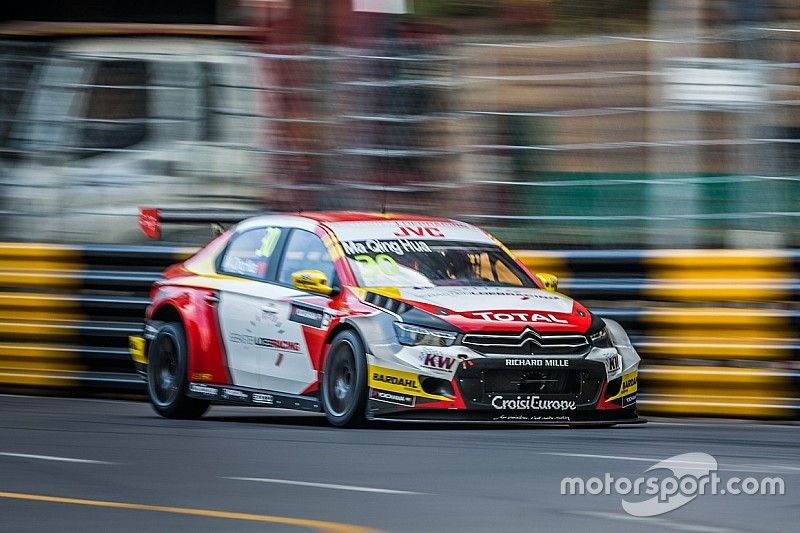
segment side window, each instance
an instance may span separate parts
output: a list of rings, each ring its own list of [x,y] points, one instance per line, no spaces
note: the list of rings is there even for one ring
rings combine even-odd
[[[226,251],[221,263],[220,270],[229,274],[263,279],[266,273],[274,251],[279,241],[282,230],[276,227],[268,227],[249,230],[234,236]]]
[[[86,89],[86,105],[83,116],[79,117],[80,149],[84,150],[87,157],[103,151],[126,148],[145,140],[147,126],[147,84],[148,74],[145,62],[132,60],[99,61],[92,84]]]
[[[285,249],[284,257],[280,267],[278,278],[279,283],[292,284],[292,273],[301,270],[312,269],[322,271],[332,284],[335,273],[335,267],[325,246],[321,239],[313,233],[302,230],[293,230]]]

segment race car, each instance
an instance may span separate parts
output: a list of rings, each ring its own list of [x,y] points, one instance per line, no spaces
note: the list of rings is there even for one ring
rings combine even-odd
[[[531,272],[503,245],[482,229],[457,220],[411,215],[344,212],[258,215],[235,224],[184,262],[168,268],[152,287],[143,334],[130,338],[131,354],[138,371],[146,377],[149,398],[156,412],[168,418],[200,418],[213,402],[322,412],[334,426],[357,426],[372,420],[489,422],[594,425],[643,422],[636,411],[639,356],[619,323],[598,317],[578,302],[558,292],[554,275]],[[159,210],[141,211],[140,225],[152,236],[161,230]]]

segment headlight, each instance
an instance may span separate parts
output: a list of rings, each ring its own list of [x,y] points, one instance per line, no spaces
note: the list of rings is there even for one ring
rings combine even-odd
[[[603,329],[593,334],[589,335],[589,338],[593,346],[600,348],[609,348],[614,346],[610,338],[607,328],[603,328]]]
[[[435,329],[399,322],[395,322],[394,327],[399,344],[410,346],[420,345],[444,347],[453,345],[457,337],[457,333]]]
[[[613,344],[604,321],[600,318],[594,315],[593,315],[591,324],[587,334],[590,341],[593,346],[599,348],[609,348],[613,347]]]

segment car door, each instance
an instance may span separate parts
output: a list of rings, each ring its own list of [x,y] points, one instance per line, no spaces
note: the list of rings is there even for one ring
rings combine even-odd
[[[277,268],[277,262],[273,258],[286,231],[273,225],[245,230],[233,236],[221,259],[218,270],[227,276],[221,285],[218,307],[218,316],[229,369],[234,385],[259,389],[266,388],[262,376],[263,359],[269,356],[265,321],[270,315],[264,311],[276,295],[272,293],[277,287],[266,282],[269,276]]]
[[[262,382],[268,390],[300,394],[317,382],[318,374],[314,364],[318,354],[312,354],[308,346],[319,348],[318,334],[324,333],[326,311],[306,300],[319,301],[319,297],[297,289],[292,284],[292,274],[300,270],[312,269],[322,271],[332,285],[336,283],[335,267],[322,240],[314,233],[300,229],[291,229],[282,248],[282,255],[271,286],[268,291],[264,291],[262,304],[263,328],[265,341],[269,346],[269,352],[262,359]]]

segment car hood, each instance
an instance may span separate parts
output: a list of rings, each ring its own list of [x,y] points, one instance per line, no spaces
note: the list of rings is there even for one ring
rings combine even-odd
[[[440,287],[425,288],[366,289],[367,293],[379,295],[433,315],[465,331],[487,330],[508,331],[522,330],[527,327],[542,331],[586,331],[591,321],[590,313],[580,304],[565,295],[536,288],[468,286],[464,287]],[[380,301],[367,297],[371,303],[380,305]]]

